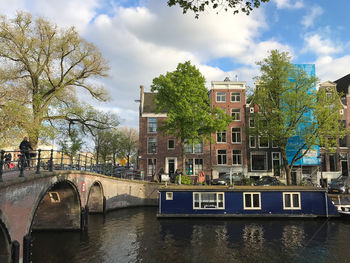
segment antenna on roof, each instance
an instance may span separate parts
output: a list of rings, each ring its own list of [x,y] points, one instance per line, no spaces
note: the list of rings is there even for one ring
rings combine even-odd
[[[224,82],[227,82],[232,81],[228,78],[230,77],[225,77]]]

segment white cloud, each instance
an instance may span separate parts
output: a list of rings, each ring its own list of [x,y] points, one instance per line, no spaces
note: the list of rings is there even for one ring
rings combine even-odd
[[[320,55],[326,55],[338,53],[342,51],[343,49],[342,45],[333,43],[330,39],[324,38],[321,36],[317,34],[312,34],[314,35],[307,35],[304,40],[305,41],[305,45],[302,51],[303,52],[309,52],[314,53]]]
[[[81,32],[83,32],[85,28],[94,17],[96,14],[95,10],[99,7],[99,0],[49,0],[51,1],[43,0],[33,0],[29,1],[23,0],[16,0],[12,1],[4,0],[0,0],[0,12],[7,15],[12,16],[17,11],[26,11],[31,13],[35,16],[42,16],[54,22],[61,26],[67,27],[74,26]]]
[[[233,15],[229,12],[223,12],[218,15],[208,12],[201,14],[200,19],[194,19],[194,14],[183,15],[181,9],[176,7],[170,8],[166,5],[166,1],[161,3],[157,0],[142,1],[145,6],[131,7],[122,7],[115,4],[113,9],[108,9],[108,15],[97,11],[103,1],[99,0],[38,0],[28,1],[15,0],[16,4],[4,13],[11,13],[17,7],[45,17],[62,26],[76,26],[83,37],[92,42],[100,49],[104,57],[109,60],[110,68],[109,77],[99,81],[108,89],[112,100],[106,104],[94,103],[97,108],[105,107],[118,113],[123,121],[122,125],[128,125],[136,127],[138,123],[138,103],[133,101],[139,98],[139,87],[142,83],[148,91],[153,78],[175,69],[178,63],[189,60],[198,67],[205,76],[210,88],[210,82],[216,80],[223,80],[227,75],[233,80],[237,74],[240,81],[247,81],[248,85],[252,85],[252,77],[257,75],[256,61],[261,60],[267,55],[267,51],[276,48],[282,50],[293,51],[288,45],[284,45],[273,39],[258,41],[261,35],[268,27],[263,7],[256,10],[248,16],[244,14]],[[231,59],[233,64],[240,65],[234,71],[226,72],[218,68],[206,65],[210,60],[224,57]],[[302,2],[292,5],[287,1],[278,1],[280,8],[298,8]]]
[[[349,74],[350,62],[350,55],[346,55],[338,58],[334,58],[330,56],[323,56],[318,58],[315,63],[317,66],[317,75],[320,79],[321,82],[328,81],[328,80],[333,81],[334,81],[348,74]]]
[[[294,3],[290,3],[293,1],[291,0],[273,0],[277,6],[278,9],[297,9],[305,7],[303,1],[295,1]]]
[[[309,28],[309,27],[313,26],[315,19],[323,14],[324,11],[323,10],[320,6],[312,6],[310,12],[309,12],[303,17],[301,22],[302,24],[305,28]]]

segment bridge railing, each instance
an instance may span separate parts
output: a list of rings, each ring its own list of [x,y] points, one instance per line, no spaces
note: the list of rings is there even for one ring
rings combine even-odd
[[[40,175],[41,171],[68,170],[75,170],[88,171],[121,178],[136,180],[143,180],[138,172],[118,166],[115,166],[111,163],[98,163],[95,158],[82,153],[74,154],[67,153],[63,151],[52,150],[45,150],[37,149],[39,150],[19,151],[6,151],[2,150],[0,153],[0,182],[3,182],[3,174],[18,174],[19,177],[24,177],[26,170],[30,170]]]

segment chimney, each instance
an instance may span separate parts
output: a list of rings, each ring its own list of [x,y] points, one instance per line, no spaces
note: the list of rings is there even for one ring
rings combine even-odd
[[[142,85],[140,85],[140,116],[143,112],[144,98],[144,86]]]

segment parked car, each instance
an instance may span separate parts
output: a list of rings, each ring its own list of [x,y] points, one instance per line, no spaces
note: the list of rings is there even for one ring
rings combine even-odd
[[[262,177],[253,184],[256,186],[269,186],[282,185],[282,184],[277,178],[270,176],[264,176]]]
[[[346,178],[341,177],[336,180],[328,184],[328,193],[341,194],[348,194],[350,190],[349,191],[349,186],[347,178]]]
[[[220,178],[214,179],[212,180],[212,184],[215,185],[229,185],[230,183],[230,174],[227,174],[227,173],[220,176],[218,177]],[[239,183],[243,178],[242,174],[241,174],[236,173],[232,174],[232,180],[233,184],[239,184]]]

